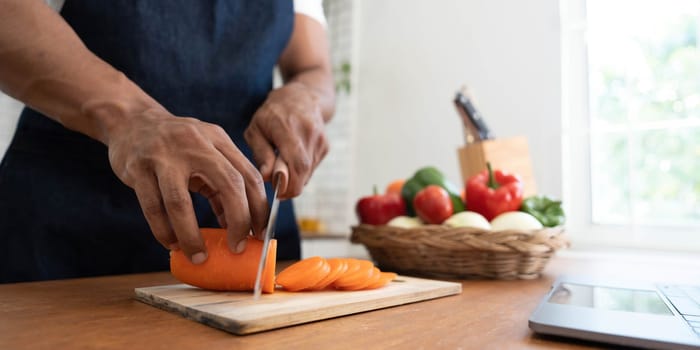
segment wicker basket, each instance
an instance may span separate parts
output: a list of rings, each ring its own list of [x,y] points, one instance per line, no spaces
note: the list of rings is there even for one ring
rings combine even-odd
[[[398,272],[404,274],[443,278],[469,278],[518,279],[533,279],[538,277],[550,258],[557,249],[568,246],[563,227],[548,228],[530,231],[517,231],[513,230],[493,231],[470,228],[453,228],[437,225],[428,225],[410,229],[385,226],[363,225],[353,227],[351,242],[364,244],[372,257],[383,270]]]

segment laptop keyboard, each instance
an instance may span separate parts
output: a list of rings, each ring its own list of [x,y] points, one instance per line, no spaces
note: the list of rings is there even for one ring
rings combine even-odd
[[[668,285],[664,284],[658,286],[661,291],[675,308],[684,318],[694,331],[700,336],[700,286],[678,285]]]

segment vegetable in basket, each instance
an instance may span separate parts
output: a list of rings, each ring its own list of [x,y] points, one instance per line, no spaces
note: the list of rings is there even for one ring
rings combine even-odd
[[[465,207],[459,192],[455,185],[448,181],[440,171],[434,167],[429,166],[420,169],[409,179],[405,182],[401,190],[401,194],[406,203],[407,211],[410,216],[415,216],[416,214],[413,204],[414,199],[418,192],[430,185],[436,185],[442,188],[448,192],[453,208],[453,213],[455,213],[463,211]]]
[[[533,216],[527,213],[519,211],[509,211],[511,212],[506,212],[499,215],[491,221],[491,227],[493,231],[512,230],[535,230],[542,229],[543,225]]]
[[[468,204],[468,209],[480,213],[488,220],[492,220],[501,213],[519,210],[523,200],[523,183],[519,176],[498,170],[493,171],[490,164],[487,161],[487,169],[469,178],[466,184],[466,200]]]
[[[530,214],[536,218],[544,226],[549,227],[553,227],[565,224],[565,215],[561,205],[561,201],[553,200],[545,196],[532,196],[523,200],[520,210]]]
[[[445,225],[451,227],[469,227],[486,230],[490,230],[491,226],[489,222],[480,214],[475,212],[469,211],[464,211],[453,215],[442,223]]]
[[[435,185],[429,185],[417,193],[413,201],[413,205],[418,217],[428,224],[441,224],[453,214],[453,205],[449,193],[442,187]]]
[[[387,226],[405,228],[409,229],[419,227],[423,225],[423,223],[420,218],[417,217],[399,216],[394,218],[387,223]]]
[[[399,195],[394,193],[382,194],[378,194],[376,186],[375,186],[373,195],[361,198],[356,205],[356,213],[360,222],[364,224],[379,225],[385,225],[392,219],[406,214],[406,206],[403,198]]]

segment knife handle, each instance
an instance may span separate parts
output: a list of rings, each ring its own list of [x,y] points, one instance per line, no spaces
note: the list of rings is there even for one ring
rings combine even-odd
[[[278,155],[273,166],[272,179],[272,186],[278,188],[278,193],[285,193],[288,184],[289,172],[287,165],[282,158]]]
[[[466,145],[467,144],[473,143],[481,140],[481,137],[479,131],[475,125],[471,121],[459,100],[461,95],[459,92],[454,101],[455,106],[457,111],[461,118],[463,125],[463,131]]]
[[[456,97],[455,102],[463,111],[469,119],[470,123],[476,130],[479,136],[479,140],[485,140],[492,139],[493,137],[482,116],[480,112],[476,108],[473,103],[468,91],[465,86],[462,91],[458,92]]]

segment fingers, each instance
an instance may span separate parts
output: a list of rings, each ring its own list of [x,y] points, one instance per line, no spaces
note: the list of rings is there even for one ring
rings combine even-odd
[[[212,209],[217,219],[217,221],[221,228],[227,228],[227,224],[224,213],[224,210],[220,200],[218,196],[217,197],[213,197],[209,199],[209,202]]]
[[[254,159],[259,168],[260,173],[265,181],[270,181],[272,174],[272,167],[276,156],[275,155],[274,148],[264,133],[259,128],[256,123],[247,128],[244,134],[246,141],[253,152]]]
[[[201,264],[207,259],[207,255],[204,243],[201,237],[188,188],[188,176],[177,173],[172,173],[167,169],[160,169],[157,172],[159,188],[162,196],[162,201],[172,228],[176,236],[179,247],[194,264]]]
[[[194,174],[190,177],[189,186],[189,191],[199,193],[208,199],[211,208],[216,217],[220,227],[224,228],[228,227],[226,221],[224,214],[224,210],[217,192],[208,184],[206,179],[198,174]]]
[[[328,151],[328,143],[322,130],[308,124],[304,132],[298,133],[291,137],[289,135],[286,139],[280,146],[280,156],[284,161],[289,169],[288,183],[284,192],[280,191],[280,198],[285,199],[293,198],[301,194],[303,188],[309,180],[314,170],[325,156]],[[274,136],[281,138],[281,135]]]
[[[313,169],[316,169],[320,163],[325,157],[328,153],[330,148],[326,136],[322,132],[317,139],[316,146],[317,152],[314,152]]]
[[[182,250],[195,263],[203,262],[207,257],[198,254],[205,253],[202,243],[188,190],[200,193],[208,199],[221,227],[226,228],[228,233],[227,242],[231,250],[240,254],[245,248],[246,237],[250,234],[251,224],[251,216],[247,196],[246,181],[239,171],[231,165],[227,159],[219,152],[210,157],[201,159],[194,163],[196,169],[207,169],[200,171],[196,171],[184,178],[189,182],[180,181],[183,177],[176,174],[161,172],[160,189],[162,194],[166,217],[170,222]],[[262,179],[253,166],[248,162],[251,173],[257,174],[258,182],[262,185]],[[266,203],[263,188],[262,201]],[[192,231],[196,235],[189,235]],[[263,216],[268,215],[264,211]],[[264,216],[259,220],[265,220]]]
[[[172,250],[179,250],[177,238],[171,227],[163,202],[157,181],[154,175],[150,174],[144,174],[138,178],[133,187],[144,215],[155,238],[165,247]]]
[[[148,223],[156,239],[169,249],[181,249],[195,264],[206,261],[206,246],[202,240],[189,191],[199,192],[207,197],[220,224],[227,229],[229,236],[227,241],[234,251],[242,251],[244,246],[240,245],[253,229],[262,232],[267,218],[267,199],[265,195],[262,177],[257,170],[236,147],[222,128],[192,118],[177,117],[167,114],[155,118],[135,118],[136,122],[109,142],[110,163],[119,179],[134,189]],[[258,143],[258,153],[267,155],[263,139]]]
[[[211,166],[212,172],[210,177],[213,185],[217,190],[215,196],[211,197],[209,201],[218,201],[221,205],[223,212],[223,219],[226,223],[226,227],[228,235],[227,241],[231,250],[236,253],[241,253],[245,249],[246,237],[250,234],[251,226],[251,214],[249,210],[249,202],[246,196],[246,184],[243,176],[232,166],[222,156],[220,164]]]
[[[240,193],[239,197],[247,199],[245,207],[239,207],[235,214],[247,213],[248,217],[247,230],[251,229],[255,235],[261,234],[265,227],[267,220],[269,208],[265,190],[263,176],[243,154],[235,146],[228,136],[221,130],[223,134],[219,140],[215,142],[215,146],[233,167],[228,171],[235,170],[239,175],[244,193]],[[269,173],[272,174],[273,163],[269,164]],[[274,162],[274,152],[272,158]]]
[[[270,140],[276,140],[274,145],[278,150],[280,155],[276,156],[273,152],[262,155],[255,155],[256,160],[265,157],[265,171],[263,178],[267,181],[272,181],[274,161],[279,158],[285,163],[288,168],[286,186],[278,195],[282,199],[289,199],[299,195],[315,167],[323,156],[314,154],[324,152],[317,147],[319,136],[322,143],[327,143],[322,131],[316,130],[315,126],[304,120],[294,120],[291,125],[277,122],[263,129],[251,128],[247,130],[254,130],[247,133],[248,137],[254,142],[265,143],[265,147],[250,145],[255,153],[256,148],[270,150],[274,149]]]

